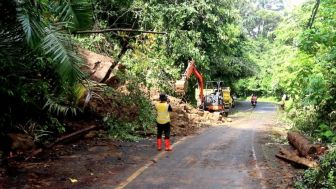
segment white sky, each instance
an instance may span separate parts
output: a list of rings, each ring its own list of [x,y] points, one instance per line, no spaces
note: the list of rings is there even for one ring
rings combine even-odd
[[[283,1],[291,7],[293,7],[302,3],[307,0],[285,0]]]

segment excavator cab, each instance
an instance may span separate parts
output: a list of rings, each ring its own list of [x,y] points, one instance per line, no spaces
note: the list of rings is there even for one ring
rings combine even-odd
[[[224,87],[224,82],[222,81],[208,81],[204,90],[204,110],[211,111],[218,111],[227,116],[231,108],[232,103],[232,99],[230,93],[231,92],[229,87]]]
[[[188,85],[187,81],[193,73],[197,79],[199,88],[196,88],[195,97],[197,101],[197,106],[205,110],[210,111],[218,111],[222,113],[227,116],[229,111],[231,107],[232,101],[229,88],[222,85],[224,85],[223,81],[210,81],[206,82],[206,87],[204,90],[204,84],[203,77],[197,69],[195,65],[195,61],[192,59],[188,61],[188,66],[183,75],[182,74],[182,79],[176,81],[175,86],[175,92],[183,97],[185,95],[187,90]]]
[[[219,81],[208,81],[207,83],[206,81],[206,86],[204,90],[205,97],[204,104],[204,109],[210,111],[223,111],[224,108],[223,103],[222,86],[223,82]]]

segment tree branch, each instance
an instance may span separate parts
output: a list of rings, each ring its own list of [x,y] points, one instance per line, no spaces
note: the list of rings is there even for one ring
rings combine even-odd
[[[116,31],[134,32],[146,33],[159,34],[165,35],[168,33],[166,32],[149,31],[143,30],[138,30],[126,28],[111,28],[111,29],[95,30],[91,30],[79,31],[72,33],[75,34],[82,34],[99,33],[106,33]]]

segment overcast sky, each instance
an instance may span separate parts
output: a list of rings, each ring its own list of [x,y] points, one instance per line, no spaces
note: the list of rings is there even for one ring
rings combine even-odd
[[[294,7],[296,5],[298,5],[307,0],[284,0],[285,3],[289,5],[287,6]]]

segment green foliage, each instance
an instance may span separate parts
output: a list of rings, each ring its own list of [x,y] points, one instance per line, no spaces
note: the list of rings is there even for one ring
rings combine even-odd
[[[326,124],[322,123],[322,125],[321,123],[316,131],[318,137],[324,142],[329,142],[336,143],[336,133]]]
[[[133,122],[125,122],[124,120],[120,120],[117,118],[112,117],[108,117],[104,122],[108,128],[109,135],[113,138],[123,140],[132,141],[136,141],[140,139],[140,137],[136,136],[134,133],[134,132],[138,126]]]
[[[297,128],[317,138],[323,138],[324,141],[333,142],[333,135],[322,135],[327,131],[322,131],[319,125],[323,124],[327,125],[331,132],[335,132],[335,100],[335,58],[335,52],[334,48],[335,44],[334,36],[335,24],[335,1],[329,0],[321,3],[313,28],[307,30],[306,25],[315,2],[311,1],[307,2],[290,13],[282,14],[281,22],[277,24],[277,28],[270,29],[267,35],[257,37],[253,35],[250,45],[250,56],[258,65],[258,71],[256,76],[238,81],[235,86],[239,95],[248,95],[253,91],[265,96],[274,96],[280,98],[283,93],[289,94],[293,100],[291,106],[286,106],[288,114]],[[252,30],[259,25],[250,21],[250,25],[246,26],[248,30]],[[264,5],[258,8],[264,13],[258,12],[259,16],[266,14]]]
[[[244,78],[235,82],[234,88],[239,96],[249,96],[252,92],[265,96],[281,96],[281,87],[279,84],[279,80],[274,78],[279,72],[275,68],[284,62],[283,58],[287,58],[283,54],[288,54],[291,49],[286,49],[281,45],[275,43],[275,32],[283,19],[284,21],[285,9],[283,1],[257,1],[247,0],[237,6],[240,6],[241,15],[243,19],[243,24],[245,31],[249,36],[248,40],[249,40],[245,48],[247,49],[249,59],[256,63],[256,65],[251,65],[250,69],[254,75],[248,78]]]
[[[319,123],[321,121],[318,116],[316,108],[313,106],[306,106],[302,109],[296,105],[292,105],[295,107],[288,107],[287,112],[288,110],[288,112],[287,116],[291,119],[296,128],[310,135],[313,135],[316,130]]]
[[[96,0],[95,7],[95,12],[98,19],[97,25],[107,27],[132,27],[136,29],[163,31],[167,31],[169,33],[163,36],[148,34],[133,34],[121,32],[103,36],[111,42],[115,42],[115,39],[119,40],[119,47],[125,40],[130,43],[131,49],[122,62],[128,65],[129,70],[136,75],[142,75],[144,81],[148,87],[159,86],[162,90],[172,93],[172,84],[186,68],[188,58],[191,57],[196,60],[197,69],[202,73],[206,80],[224,80],[229,87],[236,78],[252,75],[251,68],[253,64],[246,55],[245,40],[240,23],[240,19],[238,11],[235,6],[236,1],[225,0],[207,1],[206,0],[169,2],[160,0],[150,1],[137,0],[135,1],[114,1]],[[191,83],[196,84],[196,80],[192,78]]]
[[[72,115],[76,115],[77,113],[77,109],[74,107],[61,105],[58,103],[50,99],[48,99],[43,108],[47,108],[50,113],[54,113],[58,116],[62,114],[63,115],[68,115],[68,112],[71,112]]]
[[[299,47],[296,57],[293,59],[292,64],[287,66],[286,70],[283,74],[287,75],[287,79],[283,79],[284,85],[292,95],[296,104],[294,108],[301,114],[302,120],[296,125],[307,125],[305,130],[310,132],[314,135],[321,136],[324,141],[332,143],[334,135],[330,134],[335,132],[335,117],[334,112],[335,108],[335,75],[333,67],[335,67],[335,59],[333,57],[335,53],[331,47],[335,45],[335,41],[330,38],[334,37],[334,33],[326,32],[335,29],[334,21],[335,15],[334,11],[330,12],[332,10],[336,10],[335,3],[334,1],[323,1],[321,5],[317,18],[315,22],[315,27],[311,29],[307,29],[303,31],[300,40]],[[302,121],[306,119],[310,122]],[[306,9],[305,5],[302,9]]]
[[[280,0],[241,0],[237,5],[241,13],[242,18],[242,22],[246,33],[251,37],[256,39],[259,38],[266,38],[273,39],[272,34],[282,19],[285,12],[284,2]]]
[[[79,69],[81,61],[70,39],[70,31],[75,31],[80,29],[84,29],[90,26],[90,22],[92,15],[90,13],[87,1],[54,1],[50,3],[43,1],[21,1],[16,4],[17,18],[16,27],[21,29],[26,42],[32,50],[37,51],[41,56],[50,58],[61,78],[68,82],[76,82],[76,80],[83,78],[80,70]]]
[[[292,120],[296,128],[312,136],[317,140],[327,143],[335,144],[336,140],[336,121],[335,117],[336,99],[335,70],[333,69],[336,65],[335,52],[335,32],[331,32],[335,30],[335,15],[336,8],[334,0],[329,0],[325,1],[321,1],[320,7],[312,29],[307,29],[305,25],[309,18],[313,3],[307,3],[300,8],[297,12],[286,20],[287,25],[285,30],[281,28],[277,31],[278,41],[280,45],[292,47],[293,51],[283,56],[292,55],[288,62],[278,66],[281,71],[279,75],[279,83],[283,90],[290,94],[293,99],[293,104],[288,107],[287,114]],[[296,184],[296,188],[335,188],[336,184],[335,165],[336,150],[332,150],[320,161],[320,168],[307,170],[302,177]],[[293,33],[287,31],[297,31]]]
[[[127,84],[127,88],[128,94],[119,94],[113,105],[112,105],[114,109],[118,111],[118,113],[112,113],[108,115],[103,119],[105,124],[108,128],[110,136],[117,139],[126,140],[132,140],[130,141],[138,140],[140,136],[138,132],[145,134],[148,132],[152,133],[154,132],[155,118],[155,114],[154,109],[149,98],[141,89],[141,84],[139,80],[132,76],[132,80]],[[112,94],[117,92],[113,90]]]
[[[70,37],[71,32],[81,29],[87,28],[90,24],[92,15],[88,9],[88,5],[87,1],[40,1],[31,0],[17,1],[6,0],[1,2],[0,7],[4,12],[6,16],[1,15],[0,20],[1,25],[0,32],[0,77],[1,83],[0,94],[3,98],[3,104],[0,109],[0,132],[6,132],[17,130],[17,125],[24,124],[28,122],[35,122],[38,127],[34,130],[47,129],[58,132],[65,129],[56,118],[60,117],[52,111],[47,111],[47,107],[65,113],[69,110],[74,110],[75,103],[73,95],[71,92],[74,87],[84,77],[79,68],[82,62]]]
[[[120,50],[118,45],[116,44],[118,43],[117,40],[111,40],[106,36],[102,34],[96,34],[98,35],[82,36],[73,36],[73,40],[75,41],[77,45],[85,49],[91,50],[91,51],[106,55],[106,56],[115,57],[116,57],[119,50]]]
[[[138,127],[146,133],[148,131],[152,131],[154,123],[155,123],[156,117],[153,106],[152,107],[151,101],[146,93],[144,93],[141,80],[133,77],[132,81],[130,83],[129,82],[127,87],[130,92],[129,98],[128,102],[133,102],[137,108],[138,118],[137,116],[137,121]]]
[[[303,175],[295,184],[296,188],[305,189],[335,189],[336,187],[336,150],[334,149],[333,149],[321,159],[320,164],[320,168],[306,170]]]
[[[279,98],[284,93],[289,94],[291,98],[291,103],[286,102],[286,114],[295,128],[317,140],[327,143],[335,144],[336,124],[336,78],[335,69],[336,65],[335,36],[336,0],[321,1],[315,21],[312,28],[307,28],[307,23],[311,15],[312,9],[316,2],[314,1],[308,1],[301,6],[288,13],[273,14],[265,5],[270,1],[247,1],[257,3],[249,5],[242,4],[242,10],[246,10],[242,14],[245,28],[251,37],[249,58],[258,63],[258,68],[255,76],[245,79],[240,80],[234,85],[238,95],[247,95],[253,91],[265,96],[274,96]],[[335,149],[323,158],[320,169],[312,169],[308,170],[297,184],[297,188],[335,188]],[[266,23],[270,17],[270,27],[266,28],[266,33],[258,28]],[[252,7],[254,11],[248,11],[245,7]]]

